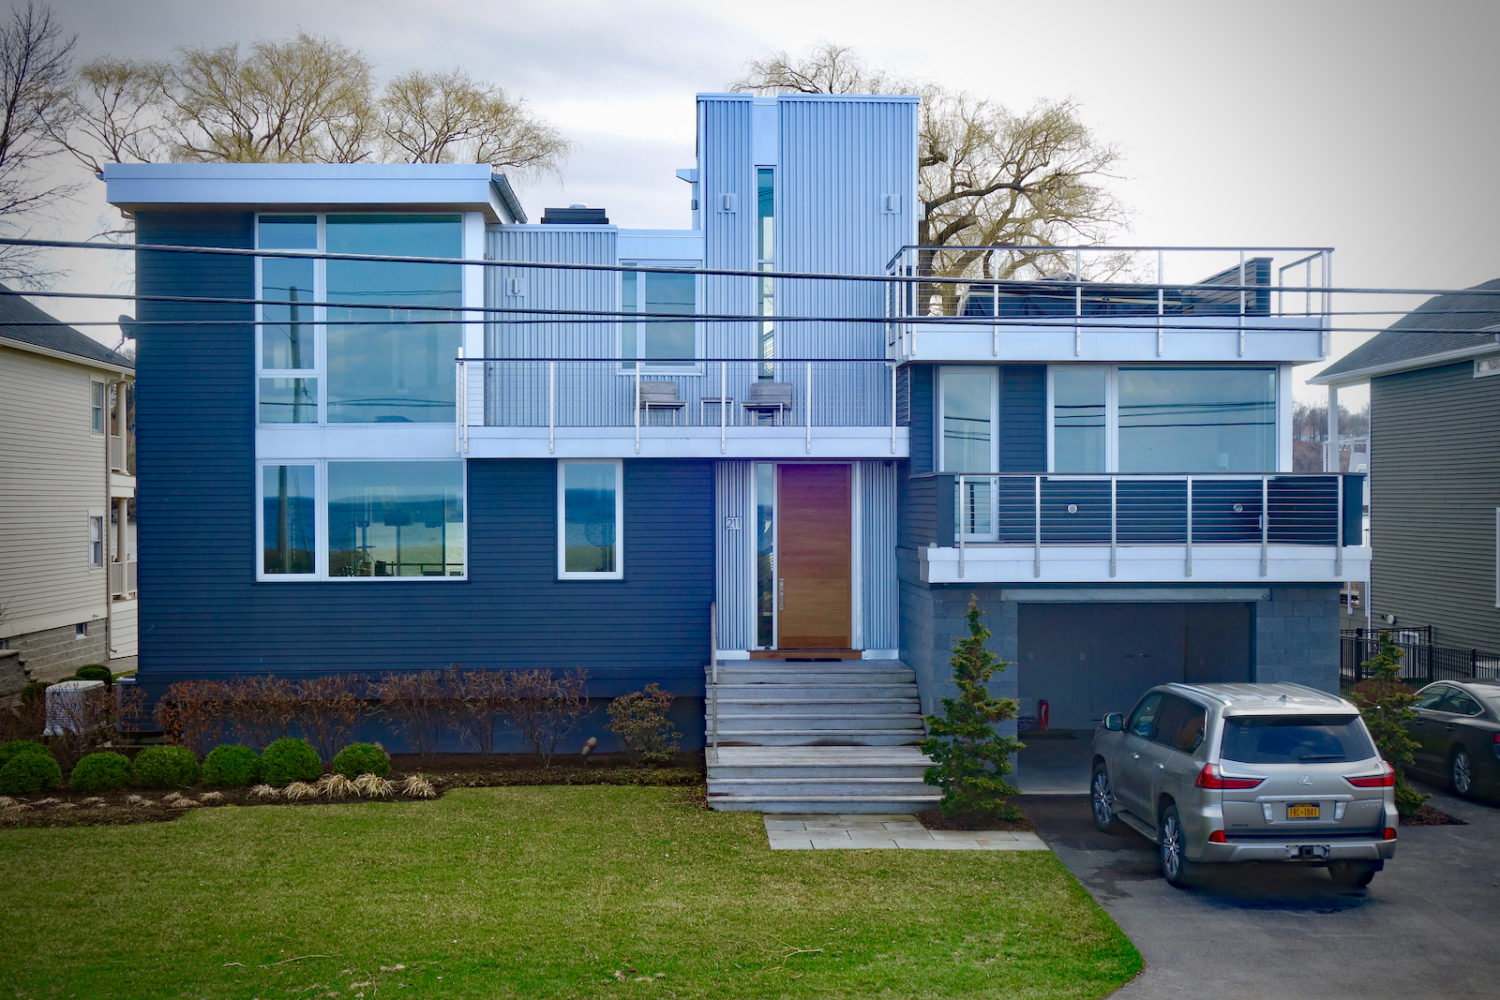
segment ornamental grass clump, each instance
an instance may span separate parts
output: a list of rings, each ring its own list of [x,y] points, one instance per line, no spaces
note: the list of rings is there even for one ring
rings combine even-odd
[[[259,782],[262,774],[261,759],[253,750],[243,745],[221,744],[213,749],[204,760],[202,768],[202,781],[205,786],[231,787],[245,787]]]
[[[132,764],[132,778],[135,784],[149,788],[162,788],[193,785],[198,779],[200,770],[196,756],[186,747],[169,745],[148,747],[139,753]]]
[[[319,792],[315,784],[302,781],[292,781],[285,786],[283,793],[286,800],[295,802],[315,798]]]
[[[123,755],[116,752],[109,751],[89,754],[81,758],[70,774],[69,785],[73,790],[86,793],[117,790],[127,786],[131,779],[131,761]]]
[[[261,755],[264,782],[273,786],[284,787],[294,781],[309,782],[315,781],[322,775],[322,765],[316,751],[305,741],[293,738],[283,738],[272,742]]]
[[[390,798],[394,793],[394,786],[387,779],[372,773],[364,773],[353,781],[361,796],[369,798]]]
[[[354,781],[343,773],[335,772],[323,775],[316,784],[319,794],[326,798],[333,799],[340,799],[354,797],[359,794],[358,788]]]
[[[999,734],[994,725],[1016,717],[1017,705],[1013,699],[991,697],[988,687],[989,679],[1006,664],[984,647],[991,633],[983,626],[977,600],[971,597],[967,615],[969,635],[955,643],[951,665],[959,697],[940,699],[944,714],[925,717],[929,737],[920,747],[936,764],[924,771],[924,781],[942,789],[941,810],[945,819],[963,819],[975,822],[1018,820],[1022,814],[1006,798],[1019,792],[1004,779],[1012,768],[1010,759],[1023,745],[1017,739]]]
[[[389,775],[391,768],[389,756],[383,748],[370,743],[354,743],[347,746],[336,755],[331,766],[333,771],[351,780],[367,773],[383,777]]]
[[[431,781],[426,776],[419,774],[410,774],[398,786],[401,794],[411,798],[432,799],[437,797],[437,792]]]

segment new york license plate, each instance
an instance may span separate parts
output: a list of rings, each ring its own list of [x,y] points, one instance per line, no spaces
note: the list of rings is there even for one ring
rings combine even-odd
[[[1320,809],[1319,803],[1288,803],[1286,815],[1289,820],[1319,819]]]

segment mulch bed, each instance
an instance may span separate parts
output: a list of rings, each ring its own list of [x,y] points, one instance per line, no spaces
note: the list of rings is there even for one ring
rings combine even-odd
[[[1426,826],[1467,825],[1465,820],[1454,817],[1431,806],[1424,804],[1413,817],[1401,816],[1399,825],[1406,826]]]
[[[925,828],[930,830],[1036,832],[1034,823],[1023,813],[1020,819],[1009,821],[978,818],[961,814],[950,818],[945,818],[939,809],[921,810],[915,815]]]
[[[703,786],[702,754],[681,753],[671,766],[647,768],[635,766],[622,754],[599,755],[587,759],[572,755],[554,757],[550,767],[543,767],[530,755],[442,754],[423,759],[413,755],[393,755],[390,779],[394,785],[412,773],[426,776],[438,796],[453,788],[556,785]],[[323,795],[297,800],[259,798],[247,788],[208,788],[197,786],[172,789],[130,789],[88,794],[66,789],[7,797],[10,804],[0,806],[0,828],[111,825],[170,821],[195,808],[226,806],[310,806],[368,801],[423,801],[397,793],[390,798],[328,797]]]

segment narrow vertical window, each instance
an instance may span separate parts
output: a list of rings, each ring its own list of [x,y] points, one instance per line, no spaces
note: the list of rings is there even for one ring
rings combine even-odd
[[[268,575],[311,574],[315,572],[315,471],[312,465],[271,465],[262,469],[262,571]]]
[[[774,232],[775,224],[774,205],[775,199],[774,168],[760,167],[756,170],[757,182],[756,253],[757,270],[767,272],[774,270]],[[764,318],[759,322],[758,341],[759,355],[763,362],[768,362],[775,357],[775,342],[774,325],[771,318],[774,314],[774,294],[773,279],[761,276],[757,283],[757,313]],[[771,379],[775,376],[770,363],[763,363],[758,376],[763,379]]]
[[[104,566],[104,529],[102,516],[89,516],[89,560],[91,566]]]
[[[91,430],[96,433],[103,433],[105,429],[105,385],[101,382],[91,382]]]
[[[260,258],[260,366],[262,373],[281,373],[284,377],[262,377],[259,381],[259,420],[263,423],[316,423],[318,419],[318,386],[314,315],[316,262],[310,258]],[[259,219],[257,240],[260,249],[318,250],[318,228],[315,216],[266,216]]]
[[[560,579],[622,579],[623,469],[621,462],[566,461],[559,463],[558,504],[558,569]]]
[[[757,463],[756,468],[757,605],[757,645],[761,648],[775,648],[775,554],[776,465],[772,463]]]
[[[1107,371],[1099,368],[1059,368],[1053,370],[1053,471],[1068,473],[1096,473],[1105,471],[1107,459],[1106,411]]]
[[[668,372],[679,371],[698,356],[697,322],[692,318],[696,310],[697,278],[695,274],[625,271],[621,278],[621,312],[627,314],[621,323],[621,371],[633,372],[635,359],[643,360],[645,371]],[[645,313],[639,321],[628,314]],[[627,266],[643,263],[626,261]],[[678,265],[684,262],[659,262]],[[683,316],[681,320],[668,317]]]

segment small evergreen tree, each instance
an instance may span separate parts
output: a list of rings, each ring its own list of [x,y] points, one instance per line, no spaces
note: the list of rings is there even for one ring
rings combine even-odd
[[[941,699],[943,714],[925,717],[929,736],[920,747],[936,764],[925,771],[923,780],[942,789],[941,809],[945,818],[964,817],[979,821],[1020,819],[1020,811],[1006,799],[1018,791],[1004,779],[1012,769],[1010,757],[1023,746],[1016,738],[999,735],[994,725],[1016,717],[1018,707],[1013,699],[991,697],[988,687],[989,678],[1007,665],[984,647],[991,633],[983,626],[977,600],[971,596],[967,617],[970,635],[956,642],[951,662],[960,697]]]
[[[1412,707],[1417,695],[1400,680],[1400,662],[1403,654],[1392,642],[1389,633],[1382,632],[1378,652],[1362,665],[1370,678],[1356,686],[1353,695],[1379,752],[1394,770],[1396,804],[1400,815],[1409,817],[1416,814],[1428,796],[1418,793],[1407,780],[1402,766],[1412,764],[1417,743],[1404,723],[1417,717]]]

